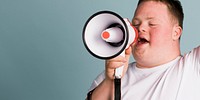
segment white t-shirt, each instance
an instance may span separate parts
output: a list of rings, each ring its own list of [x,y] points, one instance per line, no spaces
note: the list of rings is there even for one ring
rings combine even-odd
[[[153,68],[141,69],[136,67],[136,63],[130,63],[127,71],[121,82],[121,94],[122,100],[200,100],[200,46],[199,46],[187,54],[186,55],[177,57],[177,58],[170,62]],[[104,79],[105,78],[105,74],[103,71],[94,81],[89,90],[91,90],[98,86]]]

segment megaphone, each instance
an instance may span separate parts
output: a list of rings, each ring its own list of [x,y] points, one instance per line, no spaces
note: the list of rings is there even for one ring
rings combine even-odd
[[[124,19],[119,15],[118,14],[111,11],[99,11],[91,16],[86,22],[83,29],[83,35],[82,33],[83,42],[85,46],[89,53],[96,57],[100,59],[104,59],[104,60],[113,58],[119,55],[125,56],[125,49],[127,48],[133,43],[137,40],[138,34],[137,30],[135,29],[129,21],[128,19]],[[117,68],[115,71],[115,78],[120,78],[122,77],[123,67],[124,66]]]

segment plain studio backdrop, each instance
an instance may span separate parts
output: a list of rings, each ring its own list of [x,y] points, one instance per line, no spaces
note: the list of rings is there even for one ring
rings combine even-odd
[[[117,13],[123,17],[128,18],[131,20],[138,0],[64,0],[1,0],[0,3],[0,100],[84,100],[88,90],[93,80],[98,74],[104,70],[104,61],[95,58],[88,53],[83,44],[82,39],[82,29],[87,19],[93,14],[102,10],[109,10]],[[182,55],[200,44],[200,29],[199,25],[200,11],[199,0],[194,0],[190,1],[186,0],[181,0],[185,12],[184,27],[181,43]],[[130,61],[135,61],[132,57]]]

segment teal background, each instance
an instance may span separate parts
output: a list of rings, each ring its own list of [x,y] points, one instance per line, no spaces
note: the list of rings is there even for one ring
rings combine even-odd
[[[104,68],[104,61],[95,58],[89,54],[83,45],[82,38],[82,29],[87,19],[96,12],[102,10],[110,10],[115,12],[124,17],[131,19],[136,6],[137,0],[71,0],[1,0],[0,3],[0,100],[84,100],[87,92],[93,80]],[[199,10],[200,8],[198,0],[189,1],[187,0],[181,0],[183,5],[185,14],[184,29],[181,41],[182,54],[183,54],[198,46],[200,42],[199,20],[200,16]]]

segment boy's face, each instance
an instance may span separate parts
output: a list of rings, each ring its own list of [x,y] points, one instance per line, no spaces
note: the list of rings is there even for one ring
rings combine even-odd
[[[134,45],[132,45],[133,50],[132,52],[135,59],[138,65],[142,67],[147,65],[149,67],[157,66],[158,65],[164,63],[165,60],[168,59],[170,53],[173,49],[175,46],[173,41],[172,34],[174,30],[175,23],[172,22],[172,19],[171,14],[170,14],[166,5],[162,3],[154,1],[145,1],[147,2],[142,2],[137,8],[135,12],[135,14],[132,21],[133,25],[138,29],[139,33],[139,38],[138,42]]]

